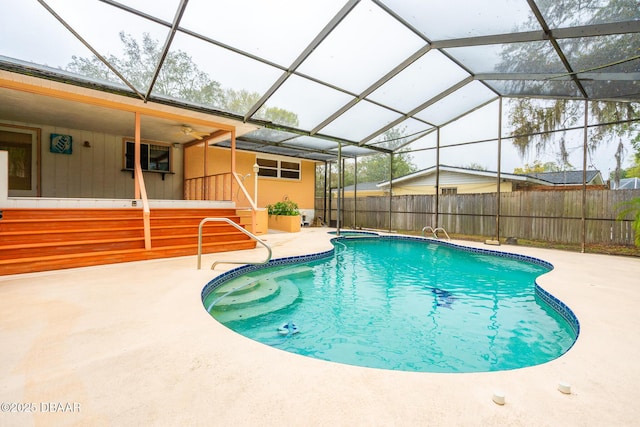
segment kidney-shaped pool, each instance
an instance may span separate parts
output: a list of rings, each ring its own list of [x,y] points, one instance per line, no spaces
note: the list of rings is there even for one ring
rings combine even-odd
[[[217,320],[234,331],[259,342],[301,355],[347,364],[393,370],[433,372],[477,372],[507,370],[545,363],[562,355],[574,344],[579,333],[579,321],[568,307],[536,284],[536,278],[552,269],[550,264],[538,259],[482,249],[474,249],[438,241],[407,237],[370,236],[364,237],[351,236],[333,239],[334,250],[307,256],[277,259],[263,265],[236,268],[214,279],[202,291],[204,308]]]

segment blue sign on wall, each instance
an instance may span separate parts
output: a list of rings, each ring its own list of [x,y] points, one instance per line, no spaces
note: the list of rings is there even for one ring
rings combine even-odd
[[[50,136],[50,152],[54,153],[67,154],[72,154],[72,137],[69,135],[56,134],[52,133]]]

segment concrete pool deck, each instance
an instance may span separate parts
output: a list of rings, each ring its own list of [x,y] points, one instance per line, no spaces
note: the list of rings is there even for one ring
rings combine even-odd
[[[205,312],[200,299],[201,289],[214,277],[237,266],[224,263],[212,271],[209,267],[214,260],[263,260],[265,248],[241,252],[203,255],[203,270],[196,270],[196,256],[0,277],[0,426],[427,426],[631,426],[640,423],[640,259],[511,246],[494,247],[472,242],[455,243],[528,255],[551,262],[556,268],[538,279],[540,285],[571,307],[581,323],[581,335],[571,351],[554,361],[534,367],[493,373],[449,374],[397,372],[343,365],[291,354],[244,338],[220,325]],[[326,228],[305,228],[299,233],[268,234],[263,238],[273,247],[273,258],[318,252],[331,248]],[[502,391],[507,399],[504,407],[491,402],[494,391]],[[557,391],[559,382],[569,382],[573,393],[568,396]],[[23,413],[4,412],[9,407]]]

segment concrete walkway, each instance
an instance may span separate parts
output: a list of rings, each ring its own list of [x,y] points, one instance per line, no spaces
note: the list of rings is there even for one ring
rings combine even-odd
[[[203,270],[196,270],[196,257],[190,257],[0,277],[0,426],[436,426],[631,426],[640,423],[640,259],[575,253],[510,246],[497,247],[474,244],[486,248],[520,253],[550,261],[556,269],[538,279],[539,284],[570,306],[581,322],[581,335],[572,349],[560,358],[540,366],[494,373],[446,374],[400,372],[354,367],[312,359],[278,350],[237,335],[212,319],[201,305],[200,291],[212,278],[235,265],[220,265],[214,272],[208,268],[214,260],[235,258],[261,260],[265,255],[264,249],[203,256]],[[274,258],[322,251],[331,247],[326,228],[306,228],[296,234],[268,234],[265,238],[273,248]],[[492,402],[492,393],[499,390],[505,393],[507,403],[502,407]],[[570,383],[573,393],[565,396],[556,389],[560,381]],[[6,412],[7,408],[23,412]]]

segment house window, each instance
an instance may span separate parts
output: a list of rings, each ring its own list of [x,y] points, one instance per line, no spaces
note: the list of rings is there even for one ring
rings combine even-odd
[[[441,194],[444,195],[456,195],[457,193],[457,187],[452,187],[450,188],[442,188]]]
[[[291,179],[300,180],[300,162],[289,160],[281,159],[274,157],[258,157],[256,161],[259,167],[258,175],[264,177],[271,177],[285,179]]]
[[[140,144],[141,155],[140,158],[142,171],[171,172],[171,153],[170,146],[166,145],[145,143]],[[134,170],[135,150],[135,143],[132,141],[125,141],[125,169],[130,170]]]

